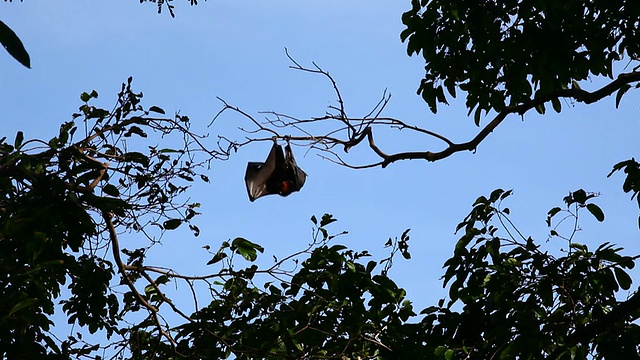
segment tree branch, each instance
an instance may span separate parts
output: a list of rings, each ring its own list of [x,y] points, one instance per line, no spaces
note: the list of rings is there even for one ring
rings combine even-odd
[[[251,130],[239,128],[243,132],[251,135],[241,142],[233,141],[225,137],[219,138],[229,143],[229,148],[238,148],[253,142],[288,138],[301,144],[330,154],[329,156],[320,156],[333,162],[344,166],[357,169],[381,166],[383,168],[396,161],[420,159],[432,162],[444,159],[458,152],[473,151],[511,114],[523,115],[532,109],[542,106],[546,103],[557,99],[566,98],[587,104],[594,103],[618,91],[625,91],[624,87],[640,81],[640,71],[619,74],[617,78],[604,86],[592,92],[575,87],[568,89],[561,89],[506,108],[498,113],[469,141],[460,143],[454,142],[445,136],[398,119],[380,116],[389,101],[390,97],[385,90],[382,97],[369,113],[359,118],[348,118],[345,109],[345,102],[334,78],[314,62],[312,68],[302,66],[285,50],[286,54],[293,64],[290,68],[323,76],[329,80],[337,97],[338,106],[328,106],[329,111],[322,117],[300,118],[271,111],[265,113],[274,116],[263,122],[259,122],[249,114],[219,98],[224,106],[215,117],[214,122],[224,111],[231,110],[250,120],[256,129]],[[373,136],[375,127],[395,128],[401,130],[409,130],[443,142],[446,148],[436,151],[408,151],[389,154],[379,147]],[[359,165],[350,164],[344,160],[333,150],[336,145],[342,146],[345,153],[365,140],[367,144],[380,161]],[[339,120],[342,126],[327,131],[323,134],[315,134],[307,128],[311,125],[328,120]],[[268,133],[266,137],[254,136],[262,133]],[[285,133],[286,129],[294,133]]]
[[[136,289],[126,271],[125,266],[120,256],[120,248],[117,233],[111,219],[111,215],[103,211],[102,215],[108,230],[112,246],[112,251],[114,258],[114,260],[123,279],[140,305],[148,309],[154,318],[156,325],[156,327],[160,334],[166,338],[174,346],[175,342],[171,335],[165,331],[160,321],[157,308],[149,303]]]

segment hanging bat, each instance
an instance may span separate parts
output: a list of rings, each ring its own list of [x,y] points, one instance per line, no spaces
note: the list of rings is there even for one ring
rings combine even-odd
[[[306,179],[306,174],[296,163],[290,145],[286,145],[284,153],[281,146],[274,142],[267,158],[264,163],[260,162],[249,162],[245,174],[245,181],[250,201],[252,202],[260,197],[273,194],[278,194],[282,196],[287,196],[293,192],[298,191],[303,187]]]

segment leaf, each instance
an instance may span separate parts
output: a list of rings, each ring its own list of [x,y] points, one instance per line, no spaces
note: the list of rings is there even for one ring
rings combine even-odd
[[[623,95],[631,88],[631,86],[627,84],[625,84],[621,86],[616,95],[616,108],[618,108]]]
[[[108,111],[104,109],[93,108],[87,116],[88,119],[103,119],[109,115],[109,111]],[[117,128],[113,128],[114,132],[115,132]]]
[[[571,193],[566,197],[563,199],[567,204],[568,206],[574,203],[577,203],[581,205],[584,205],[587,199],[588,199],[587,194],[582,188]]]
[[[0,21],[0,42],[10,55],[24,66],[30,69],[30,58],[28,53],[24,47],[22,42],[12,29],[9,28],[4,22]]]
[[[22,131],[18,131],[16,138],[14,142],[14,146],[16,149],[20,148],[24,139],[24,135]]]
[[[454,351],[452,350],[454,349],[449,349],[445,352],[444,356],[446,360],[451,360],[453,356]]]
[[[614,267],[614,270],[617,281],[619,285],[623,290],[627,290],[631,287],[632,283],[632,280],[630,276],[623,270],[617,267]]]
[[[478,126],[480,125],[481,117],[481,110],[483,110],[479,107],[478,107],[475,112],[474,115],[474,123],[477,127]]]
[[[117,187],[111,184],[108,184],[103,187],[103,191],[104,193],[113,197],[117,197],[120,195],[118,190]]]
[[[165,112],[162,108],[155,106],[151,106],[149,109],[150,112],[157,112],[155,113],[165,114]]]
[[[559,207],[555,207],[550,210],[549,211],[547,217],[546,222],[549,227],[551,226],[551,220],[557,213],[561,211],[561,208]]]
[[[333,218],[334,217],[330,214],[324,214],[322,217],[320,224],[321,227],[323,227],[333,222],[337,221],[337,219]]]
[[[164,275],[160,275],[155,281],[157,285],[162,285],[167,283],[171,280],[170,279],[168,276]]]
[[[10,316],[19,311],[23,309],[31,306],[37,303],[39,299],[35,298],[29,298],[15,305],[11,310],[8,315],[9,316]]]
[[[172,219],[165,221],[163,224],[164,229],[167,230],[172,230],[177,228],[181,225],[182,221],[181,219]]]
[[[554,98],[550,101],[552,102],[552,106],[554,110],[556,113],[560,113],[562,108],[560,100],[558,98]]]
[[[513,190],[508,190],[506,191],[500,196],[500,200],[503,200],[509,196],[513,194]]]
[[[92,98],[97,98],[98,96],[98,94],[96,90],[92,90],[92,92],[91,93],[83,92],[80,96],[81,101],[86,102],[87,102]]]
[[[143,154],[139,152],[128,152],[123,155],[124,161],[130,162],[134,162],[140,164],[144,166],[149,166],[149,158]]]
[[[264,248],[259,245],[248,240],[243,238],[238,237],[233,240],[231,246],[231,250],[236,252],[242,256],[249,261],[255,261],[257,258],[257,251],[264,253]]]
[[[140,127],[136,126],[131,126],[128,130],[124,135],[125,137],[129,137],[133,134],[135,134],[143,138],[145,138],[148,136],[147,135]]]
[[[586,205],[587,208],[596,219],[600,222],[604,221],[605,216],[604,215],[603,211],[595,204],[591,203]]]
[[[214,255],[211,260],[207,262],[207,266],[208,265],[214,264],[222,260],[227,257],[227,254],[221,251],[220,251]]]
[[[492,202],[492,203],[497,201],[501,196],[504,192],[504,190],[502,189],[496,189],[494,190],[493,190],[490,196],[489,201]]]

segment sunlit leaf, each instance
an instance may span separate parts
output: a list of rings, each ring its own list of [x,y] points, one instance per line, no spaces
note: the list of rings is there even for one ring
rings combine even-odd
[[[233,240],[231,244],[231,249],[239,254],[249,261],[255,261],[257,258],[257,252],[263,253],[265,248],[244,238],[238,237]]]

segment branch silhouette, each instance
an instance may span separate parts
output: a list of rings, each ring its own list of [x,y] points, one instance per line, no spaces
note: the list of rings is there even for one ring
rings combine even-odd
[[[301,118],[273,111],[259,112],[267,117],[262,122],[250,114],[220,98],[223,106],[214,118],[212,124],[225,112],[234,112],[249,120],[253,128],[238,127],[246,136],[244,140],[236,141],[224,136],[219,136],[219,143],[226,143],[228,148],[237,149],[253,142],[272,141],[274,137],[281,139],[289,138],[300,146],[319,151],[322,158],[353,169],[371,168],[379,166],[383,168],[397,161],[420,159],[432,162],[444,159],[456,153],[466,151],[474,151],[509,115],[516,114],[521,116],[533,109],[538,108],[549,102],[561,99],[569,99],[587,104],[594,103],[618,91],[616,106],[622,95],[635,83],[640,82],[640,72],[635,70],[631,72],[619,74],[616,78],[604,86],[591,92],[582,89],[575,85],[571,88],[558,90],[506,108],[499,112],[469,141],[457,143],[443,135],[397,118],[381,116],[392,96],[385,90],[381,98],[369,113],[362,117],[348,117],[344,99],[333,76],[315,63],[310,67],[304,67],[291,57],[285,48],[287,56],[293,64],[289,68],[322,76],[331,82],[338,106],[330,105],[324,115],[317,117]],[[382,127],[411,131],[441,141],[445,148],[438,150],[406,151],[394,153],[388,153],[379,147],[374,138],[374,130]],[[351,164],[338,154],[335,147],[341,147],[345,153],[362,143],[366,144],[380,160],[366,164]],[[321,123],[325,125],[334,122],[340,124],[318,133],[313,132],[311,126]]]

